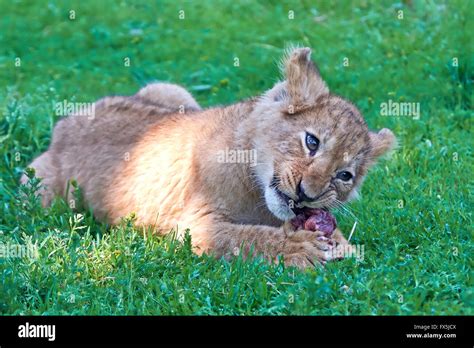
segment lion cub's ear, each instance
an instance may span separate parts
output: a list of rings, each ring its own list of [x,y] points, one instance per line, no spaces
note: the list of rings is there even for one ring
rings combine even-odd
[[[284,70],[287,96],[287,103],[289,108],[293,107],[295,111],[314,104],[315,100],[322,95],[329,93],[328,87],[322,79],[317,68],[310,58],[311,54],[310,48],[296,48],[289,51],[282,61],[282,70]]]
[[[371,147],[371,157],[375,159],[376,158],[384,154],[395,147],[397,143],[396,138],[392,131],[386,128],[382,128],[379,132],[369,132]]]

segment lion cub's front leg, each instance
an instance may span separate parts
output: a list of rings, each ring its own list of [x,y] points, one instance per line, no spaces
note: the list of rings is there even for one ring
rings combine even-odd
[[[324,233],[302,230],[296,231],[292,231],[288,224],[278,228],[274,227],[257,225],[240,225],[224,222],[219,222],[212,227],[211,236],[212,253],[219,257],[223,256],[225,257],[236,256],[242,251],[244,257],[260,255],[273,262],[277,261],[280,256],[283,257],[285,264],[291,266],[296,266],[300,268],[312,267],[319,262],[323,264],[332,259],[333,240],[324,237]]]

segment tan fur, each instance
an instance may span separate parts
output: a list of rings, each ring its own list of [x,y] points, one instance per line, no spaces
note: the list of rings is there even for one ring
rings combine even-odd
[[[315,196],[329,190],[321,199],[306,205],[314,207],[334,207],[337,201],[345,201],[354,195],[370,164],[393,145],[395,138],[389,130],[371,133],[356,107],[339,97],[331,95],[312,62],[308,47],[293,50],[284,60],[285,79],[261,97],[225,107],[202,110],[190,94],[179,86],[167,84],[148,85],[132,97],[109,97],[96,102],[94,119],[72,115],[63,119],[56,125],[49,149],[31,164],[45,185],[42,193],[43,205],[49,205],[54,195],[65,196],[68,180],[75,179],[82,189],[85,200],[98,219],[115,224],[131,212],[135,213],[139,225],[154,226],[159,233],[166,233],[176,227],[180,235],[189,227],[196,253],[209,252],[225,257],[237,254],[241,247],[247,255],[252,245],[254,254],[260,254],[272,261],[283,255],[286,263],[304,268],[317,260],[323,263],[331,259],[330,252],[335,242],[348,243],[338,229],[331,241],[318,232],[294,231],[287,222],[293,215],[287,204],[278,198],[272,186],[272,179],[277,179],[278,189],[297,201],[296,186],[300,181],[307,195]],[[258,163],[219,163],[218,154],[226,150],[256,150]],[[308,130],[321,140],[320,148],[314,157],[309,156],[303,138]],[[334,182],[335,172],[343,169],[351,170],[355,176],[351,183]]]

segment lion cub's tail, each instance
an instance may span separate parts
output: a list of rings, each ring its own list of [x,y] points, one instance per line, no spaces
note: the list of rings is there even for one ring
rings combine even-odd
[[[164,107],[179,112],[202,110],[200,106],[189,92],[179,85],[166,83],[152,83],[142,88],[135,96],[147,103],[149,103]]]

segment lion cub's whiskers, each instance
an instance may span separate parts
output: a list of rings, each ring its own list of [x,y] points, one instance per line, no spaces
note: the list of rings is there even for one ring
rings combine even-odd
[[[357,219],[354,223],[354,224],[351,230],[350,234],[348,238],[348,241],[350,241],[357,225]]]

